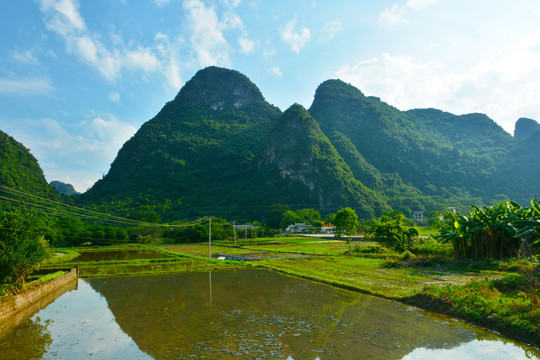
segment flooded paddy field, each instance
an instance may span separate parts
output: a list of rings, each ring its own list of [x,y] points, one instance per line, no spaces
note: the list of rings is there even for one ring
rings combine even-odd
[[[70,261],[83,263],[86,262],[109,261],[135,260],[142,259],[150,259],[169,258],[173,256],[162,252],[150,249],[125,249],[112,250],[92,250],[80,251],[80,255]]]
[[[314,359],[463,359],[539,359],[538,349],[508,340],[496,334],[454,319],[426,312],[397,302],[339,289],[266,270],[244,269],[222,271],[92,279],[80,279],[78,289],[64,295],[0,339],[0,359],[26,359],[31,358],[58,359]]]

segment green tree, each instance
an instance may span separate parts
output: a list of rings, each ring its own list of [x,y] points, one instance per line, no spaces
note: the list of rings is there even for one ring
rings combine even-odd
[[[320,214],[317,210],[310,208],[305,209],[297,210],[296,213],[302,218],[304,222],[314,225],[319,224],[320,227],[321,216]]]
[[[38,268],[48,255],[48,244],[44,237],[40,234],[35,217],[30,213],[24,213],[17,211],[6,212],[0,213],[0,285],[7,289],[18,293],[23,287],[25,278]]]
[[[351,252],[351,240],[352,236],[356,234],[358,227],[358,217],[355,211],[348,207],[338,211],[335,217],[334,221],[335,229],[335,233],[334,233],[336,237],[341,237],[346,234],[349,247],[349,255]]]
[[[295,211],[290,210],[283,213],[281,223],[281,227],[284,228],[292,224],[302,222],[304,221],[302,217],[298,215]]]
[[[428,219],[427,223],[428,227],[432,228],[433,229],[437,229],[443,226],[444,226],[444,213],[436,211],[431,211],[428,215]]]
[[[267,224],[270,228],[274,228],[277,229],[281,226],[281,222],[283,214],[287,211],[291,210],[289,206],[284,204],[273,204],[272,206],[271,204],[269,211],[267,215]]]
[[[399,211],[395,210],[396,211],[387,211],[378,219],[373,220],[372,224],[365,227],[365,237],[366,239],[383,243],[399,252],[408,250],[412,247],[414,238],[418,236],[418,232],[414,227],[414,221],[405,217],[405,215]]]

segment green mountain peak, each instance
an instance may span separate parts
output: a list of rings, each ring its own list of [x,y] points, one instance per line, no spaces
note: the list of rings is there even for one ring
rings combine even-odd
[[[237,71],[213,66],[211,66],[197,72],[192,79],[188,81],[180,91],[174,101],[187,101],[198,105],[203,104],[209,106],[215,110],[222,110],[226,107],[241,108],[254,102],[263,102],[265,100],[260,91],[246,76]]]

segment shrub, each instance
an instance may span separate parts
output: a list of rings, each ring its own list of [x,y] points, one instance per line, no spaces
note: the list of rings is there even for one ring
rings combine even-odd
[[[418,237],[418,231],[412,226],[413,224],[412,220],[408,219],[399,211],[395,211],[391,212],[387,212],[378,219],[373,220],[372,225],[365,225],[365,239],[379,242],[399,252],[403,252],[412,248],[414,241],[414,239]]]
[[[414,245],[411,250],[415,254],[429,255],[447,257],[452,257],[454,252],[453,248],[451,244],[443,243],[440,242],[430,236],[429,238],[425,239],[420,238]]]
[[[38,268],[41,264],[48,256],[48,244],[44,237],[40,235],[37,226],[37,222],[33,215],[16,211],[4,212],[0,214],[0,282],[4,290],[19,292],[23,287],[25,278]]]
[[[400,259],[404,261],[406,261],[412,258],[415,258],[416,256],[408,250],[407,250],[400,254]]]

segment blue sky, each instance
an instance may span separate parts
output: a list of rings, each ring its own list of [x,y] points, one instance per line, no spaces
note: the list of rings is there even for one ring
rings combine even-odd
[[[518,117],[540,118],[540,3],[536,0],[409,0],[391,1],[343,0],[336,1],[272,0],[3,0],[0,4],[0,129],[24,144],[38,160],[48,181],[57,180],[71,183],[80,191],[84,191],[107,172],[122,144],[159,111],[199,69],[214,64],[243,72],[259,87],[268,101],[284,110],[295,102],[310,107],[316,87],[326,79],[340,78],[400,109],[434,107],[457,114],[480,112],[487,114],[511,134]]]

